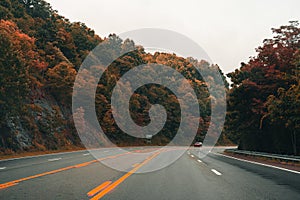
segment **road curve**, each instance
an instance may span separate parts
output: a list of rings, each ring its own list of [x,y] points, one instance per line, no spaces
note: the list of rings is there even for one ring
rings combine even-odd
[[[112,169],[100,163],[87,151],[74,152],[0,161],[0,199],[93,199],[131,199],[135,200],[170,199],[217,199],[239,199],[243,200],[264,199],[298,199],[300,195],[300,174],[292,171],[287,171],[234,159],[219,154],[220,149],[215,149],[202,159],[200,148],[192,148],[171,165],[155,172],[136,174],[136,172],[153,168],[160,156],[172,155],[172,151],[157,152],[143,158],[134,158],[129,155],[112,148],[99,150],[99,158],[108,162],[122,161],[129,170],[123,173]],[[141,151],[141,148],[132,148],[131,151]]]

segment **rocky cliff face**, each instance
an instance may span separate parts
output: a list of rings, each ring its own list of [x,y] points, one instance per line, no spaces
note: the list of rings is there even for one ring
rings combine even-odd
[[[70,108],[63,107],[56,102],[55,99],[50,96],[46,96],[44,99],[35,100],[33,104],[28,105],[26,110],[22,115],[18,115],[7,117],[6,121],[6,125],[1,127],[0,144],[0,149],[5,153],[24,151],[35,151],[37,150],[42,151],[47,150],[70,149],[81,146],[81,142],[76,133],[73,122]]]

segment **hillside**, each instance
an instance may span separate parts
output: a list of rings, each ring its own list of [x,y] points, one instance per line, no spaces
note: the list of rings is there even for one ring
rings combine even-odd
[[[28,151],[37,151],[71,149],[82,145],[75,129],[71,110],[73,85],[78,70],[81,64],[90,51],[103,41],[111,41],[116,43],[117,47],[121,49],[128,45],[134,45],[133,41],[123,41],[113,34],[106,38],[102,38],[84,24],[79,22],[71,22],[66,18],[58,14],[49,4],[42,0],[25,1],[17,0],[1,0],[0,5],[0,117],[0,152],[5,153]],[[134,66],[150,63],[167,64],[181,73],[187,78],[196,90],[198,100],[201,106],[201,117],[197,140],[201,139],[205,136],[210,119],[210,101],[206,85],[201,77],[194,69],[193,65],[207,65],[207,62],[182,58],[172,54],[160,53],[150,54],[140,49],[124,56],[110,66],[115,76],[107,76],[105,81],[112,82]],[[165,145],[174,137],[173,133],[178,125],[178,102],[172,93],[164,91],[162,87],[156,85],[152,85],[143,89],[133,97],[132,114],[133,119],[140,125],[149,124],[149,117],[147,113],[147,109],[151,103],[163,103],[170,113],[165,129],[154,140],[154,144]],[[98,118],[108,138],[116,144],[121,145],[138,145],[144,143],[133,138],[128,138],[115,124],[110,114],[112,109],[106,104],[110,101],[111,92],[108,88],[104,88],[105,83],[99,81],[96,97],[96,106]],[[157,102],[159,93],[166,97]],[[214,70],[220,71],[219,66],[213,65]],[[105,145],[107,141],[100,141]]]

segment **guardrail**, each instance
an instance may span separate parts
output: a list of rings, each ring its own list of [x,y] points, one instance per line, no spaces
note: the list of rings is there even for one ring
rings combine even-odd
[[[235,149],[226,149],[225,152],[239,154],[251,156],[255,156],[268,158],[281,160],[291,162],[300,162],[300,156],[281,155],[277,154],[265,153],[252,151],[248,151]]]

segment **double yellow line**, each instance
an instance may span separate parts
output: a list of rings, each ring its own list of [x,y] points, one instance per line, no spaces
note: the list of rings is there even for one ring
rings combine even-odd
[[[86,194],[90,197],[96,194],[98,194],[89,200],[98,200],[114,189],[119,185],[133,174],[139,169],[146,164],[151,160],[160,154],[162,152],[156,152],[141,163],[139,163],[130,171],[117,180],[113,183],[111,181],[107,181],[98,186]]]

